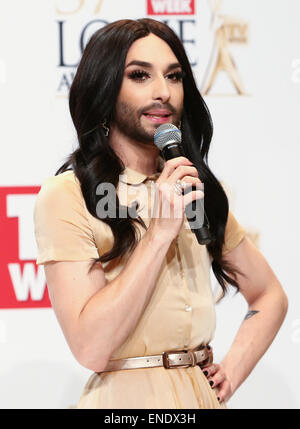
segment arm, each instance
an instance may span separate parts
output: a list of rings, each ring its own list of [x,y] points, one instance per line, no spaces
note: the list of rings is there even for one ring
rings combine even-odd
[[[214,373],[214,368],[208,371],[208,377],[214,381],[214,385],[220,384],[218,396],[222,399],[228,399],[248,376],[269,347],[274,339],[287,313],[288,303],[287,297],[280,283],[271,268],[262,254],[251,242],[246,236],[238,246],[226,255],[226,260],[235,266],[246,275],[244,276],[236,275],[236,279],[240,287],[240,291],[245,298],[249,306],[249,310],[242,323],[228,352],[220,364],[221,370]]]
[[[152,294],[163,261],[170,244],[167,240],[162,241],[155,235],[149,229],[140,240],[124,268],[114,280],[106,284],[104,272],[100,263],[88,276],[89,262],[57,262],[45,264],[45,270],[50,299],[58,320],[73,354],[82,365],[96,372],[101,372],[105,367],[113,351],[124,342],[136,325]]]
[[[149,301],[153,292],[166,254],[171,243],[178,234],[183,224],[184,207],[197,198],[203,198],[203,191],[196,190],[182,196],[170,191],[173,183],[182,178],[193,185],[199,184],[200,180],[196,169],[190,165],[190,161],[183,157],[178,157],[167,161],[161,174],[156,183],[157,191],[152,218],[149,227],[116,277],[108,283],[102,266],[99,262],[89,273],[90,263],[95,253],[93,233],[87,220],[78,187],[71,183],[60,185],[61,178],[55,179],[52,187],[46,189],[39,197],[35,212],[35,220],[37,240],[43,256],[39,259],[45,263],[46,278],[50,299],[59,323],[72,352],[78,361],[84,366],[96,372],[102,371],[115,350],[122,345],[135,328]],[[52,212],[54,206],[56,212]],[[182,216],[177,215],[181,212]]]

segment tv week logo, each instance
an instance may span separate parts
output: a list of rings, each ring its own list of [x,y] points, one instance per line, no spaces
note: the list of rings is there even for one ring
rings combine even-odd
[[[37,252],[34,234],[33,212],[36,196],[41,187],[0,187],[0,232],[1,236],[0,257],[0,279],[1,283],[0,302],[0,308],[21,308],[50,307],[51,305],[48,294],[43,266],[36,266],[36,252]]]
[[[191,15],[195,14],[195,7],[194,0],[147,0],[147,14],[150,15]]]

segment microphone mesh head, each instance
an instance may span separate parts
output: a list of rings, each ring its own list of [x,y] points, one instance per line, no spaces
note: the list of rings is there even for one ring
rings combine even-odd
[[[181,142],[181,132],[175,125],[168,123],[169,124],[164,124],[158,127],[155,132],[154,138],[154,142],[157,147],[161,150],[171,141],[174,142],[174,141],[180,144]]]

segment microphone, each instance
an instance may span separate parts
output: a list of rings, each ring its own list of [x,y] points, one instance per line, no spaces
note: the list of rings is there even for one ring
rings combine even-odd
[[[167,160],[181,156],[185,156],[181,144],[181,131],[174,125],[169,123],[161,125],[157,128],[154,137],[154,143],[159,148],[164,159]],[[209,222],[204,209],[204,198],[199,200],[194,200],[185,207],[185,213],[191,227],[191,231],[195,234],[199,244],[204,245],[209,244],[212,239],[211,233],[209,229]],[[200,222],[199,216],[196,212],[196,207],[197,201],[201,206],[201,210],[204,215]],[[192,190],[194,190],[195,186],[192,186]],[[196,216],[196,222],[194,219]]]

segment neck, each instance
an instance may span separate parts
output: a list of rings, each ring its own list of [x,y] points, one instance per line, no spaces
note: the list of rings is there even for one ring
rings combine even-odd
[[[147,144],[135,141],[132,140],[121,134],[115,129],[112,126],[110,130],[109,139],[110,145],[124,164],[125,166],[142,173],[146,175],[152,175],[158,171],[159,161],[159,156],[160,152],[153,142],[153,144]]]

